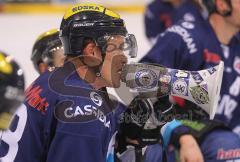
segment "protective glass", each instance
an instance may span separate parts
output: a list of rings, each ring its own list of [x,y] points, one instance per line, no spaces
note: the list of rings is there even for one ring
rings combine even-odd
[[[101,37],[96,40],[98,45],[99,46],[103,47],[104,52],[109,53],[119,50],[121,51],[127,56],[131,58],[135,58],[137,55],[137,50],[138,50],[137,46],[137,42],[135,36],[132,34],[127,34],[126,36],[118,35],[106,35],[102,37]]]

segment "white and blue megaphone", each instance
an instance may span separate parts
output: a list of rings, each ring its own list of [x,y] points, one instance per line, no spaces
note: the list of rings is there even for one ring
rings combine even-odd
[[[148,98],[159,97],[163,96],[168,95],[176,96],[190,101],[196,104],[208,113],[211,120],[215,115],[218,103],[220,92],[224,66],[224,62],[220,61],[219,65],[204,70],[198,71],[189,71],[183,70],[173,69],[162,67],[158,65],[142,63],[134,63],[125,65],[121,76],[121,80],[130,88],[130,92],[136,96],[140,98]]]

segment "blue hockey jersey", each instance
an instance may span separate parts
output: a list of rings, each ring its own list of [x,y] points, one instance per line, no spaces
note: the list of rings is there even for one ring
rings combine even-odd
[[[240,52],[239,47],[237,44],[238,41],[232,41],[230,45],[228,46],[221,45],[209,23],[201,20],[193,22],[181,21],[166,30],[158,39],[156,43],[150,51],[142,58],[141,62],[146,62],[157,63],[163,65],[167,67],[194,71],[208,68],[214,66],[218,64],[219,60],[223,60],[225,64],[225,68],[222,85],[221,93],[221,97],[216,118],[220,119],[230,126],[232,129],[240,135],[240,107],[239,105],[240,97],[239,56]]]
[[[231,45],[227,47],[222,45],[223,49],[224,53],[225,53],[223,58],[225,65],[221,92],[221,96],[216,116],[216,118],[221,120],[228,124],[233,130],[235,132],[240,136],[240,117],[239,119],[240,113],[240,44],[238,40],[238,44],[236,41],[237,44],[229,44]]]
[[[174,8],[171,4],[167,2],[163,2],[160,0],[155,0],[149,4],[146,8],[145,15],[144,14],[145,32],[148,39],[152,39],[156,38],[158,34],[164,32],[166,28],[167,28],[176,23],[180,20],[191,21],[199,20],[202,19],[202,13],[199,12],[199,8],[191,1],[188,0],[184,2],[178,8]]]
[[[0,151],[0,156],[2,161],[31,162],[104,162],[108,161],[111,162],[111,157],[107,157],[108,147],[110,142],[118,127],[118,117],[126,108],[119,103],[110,101],[105,91],[96,91],[87,83],[82,80],[75,71],[69,75],[65,75],[64,68],[60,68],[53,72],[47,72],[42,75],[27,89],[25,102],[19,110],[12,124],[11,129],[3,134],[3,139]]]

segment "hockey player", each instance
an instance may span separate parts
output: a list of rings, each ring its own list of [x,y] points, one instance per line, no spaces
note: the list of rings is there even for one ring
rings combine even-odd
[[[61,41],[59,37],[59,30],[57,29],[52,29],[45,32],[38,36],[38,37],[34,44],[32,51],[31,59],[33,63],[34,67],[38,73],[42,73],[46,71],[48,68],[48,70],[52,70],[55,67],[59,67],[63,65],[65,57],[63,51],[63,49]]]
[[[4,130],[8,129],[13,115],[22,102],[24,98],[24,80],[23,71],[19,66],[13,59],[14,58],[2,52],[0,52],[0,130]]]
[[[221,95],[222,98],[219,107],[218,111],[225,116],[224,122],[230,124],[230,127],[234,129],[238,124],[233,121],[237,118],[236,114],[240,113],[238,109],[239,93],[233,93],[233,87],[237,87],[238,83],[238,78],[237,71],[233,68],[234,60],[237,60],[238,56],[237,48],[232,48],[235,43],[231,43],[231,49],[228,45],[232,39],[240,30],[240,24],[238,2],[224,1],[220,1],[224,7],[216,5],[214,1],[209,2],[203,1],[210,13],[209,21],[204,23],[203,22],[199,23],[197,22],[193,23],[184,21],[180,22],[168,29],[166,31],[158,40],[156,44],[142,60],[144,62],[153,62],[161,64],[168,67],[193,71],[207,68],[211,66],[215,66],[221,58],[225,63],[225,70]],[[226,102],[231,103],[230,108],[226,109]],[[177,43],[167,43],[173,41]],[[225,32],[222,32],[223,28]]]
[[[240,1],[234,0],[203,0],[203,3],[209,13],[209,19],[206,23],[196,21],[194,22],[182,21],[167,29],[159,38],[156,44],[142,60],[142,62],[146,62],[157,63],[172,68],[183,69],[193,71],[207,68],[215,65],[222,59],[225,63],[225,69],[221,93],[221,97],[217,114],[217,118],[220,119],[231,127],[235,132],[239,131],[239,122],[238,118],[240,110],[238,107],[239,95],[239,79],[237,69],[238,55],[236,44],[232,43],[229,45],[233,38],[240,30]],[[214,157],[217,153],[217,150],[212,149]],[[235,149],[240,146],[232,145]],[[203,143],[201,147],[204,153]],[[223,134],[218,136],[225,136]],[[229,147],[231,149],[231,143]]]
[[[39,76],[30,87],[26,90],[26,96],[22,110],[23,115],[18,119],[22,121],[21,128],[16,128],[22,133],[17,138],[8,142],[1,152],[2,161],[43,162],[41,161],[58,162],[74,162],[78,161],[85,162],[104,162],[113,158],[111,154],[107,157],[108,147],[110,141],[117,129],[117,121],[119,114],[126,108],[118,104],[111,102],[105,90],[105,87],[119,87],[120,83],[120,73],[123,65],[127,62],[127,57],[123,54],[128,52],[131,55],[135,55],[136,51],[135,40],[133,35],[128,34],[124,22],[117,13],[98,5],[92,4],[80,4],[72,7],[66,12],[63,18],[60,29],[60,38],[64,47],[64,54],[68,57],[63,67],[57,68],[52,72],[47,72]]]

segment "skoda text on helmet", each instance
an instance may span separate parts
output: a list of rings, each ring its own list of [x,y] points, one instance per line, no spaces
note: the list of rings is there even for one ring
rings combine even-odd
[[[128,34],[125,24],[118,14],[104,7],[94,4],[78,4],[69,9],[65,14],[62,21],[60,29],[60,38],[64,47],[64,51],[65,55],[80,56],[84,47],[84,42],[89,39],[95,42],[101,49],[103,54],[105,54],[105,50],[104,47],[107,41],[105,36],[120,35],[125,36],[125,45],[122,46],[123,50],[128,50],[130,57],[136,57],[137,49],[136,40],[134,35]]]
[[[39,36],[35,42],[32,50],[32,54],[31,59],[36,70],[39,72],[39,69],[38,65],[42,62],[46,63],[49,66],[54,66],[53,63],[53,52],[62,48],[61,40],[59,38],[59,30],[57,29],[52,29],[48,31],[43,33]]]
[[[200,4],[201,2],[205,7],[207,10],[209,14],[216,13],[217,13],[223,16],[230,16],[232,12],[232,7],[231,0],[225,0],[225,2],[229,5],[230,9],[229,11],[226,11],[226,13],[219,13],[219,12],[216,7],[216,3],[214,2],[217,0],[200,0]]]
[[[12,57],[2,52],[0,52],[0,130],[4,130],[8,128],[13,114],[15,113],[16,109],[20,106],[23,101],[24,97],[24,80],[23,71],[19,66],[13,59]]]

